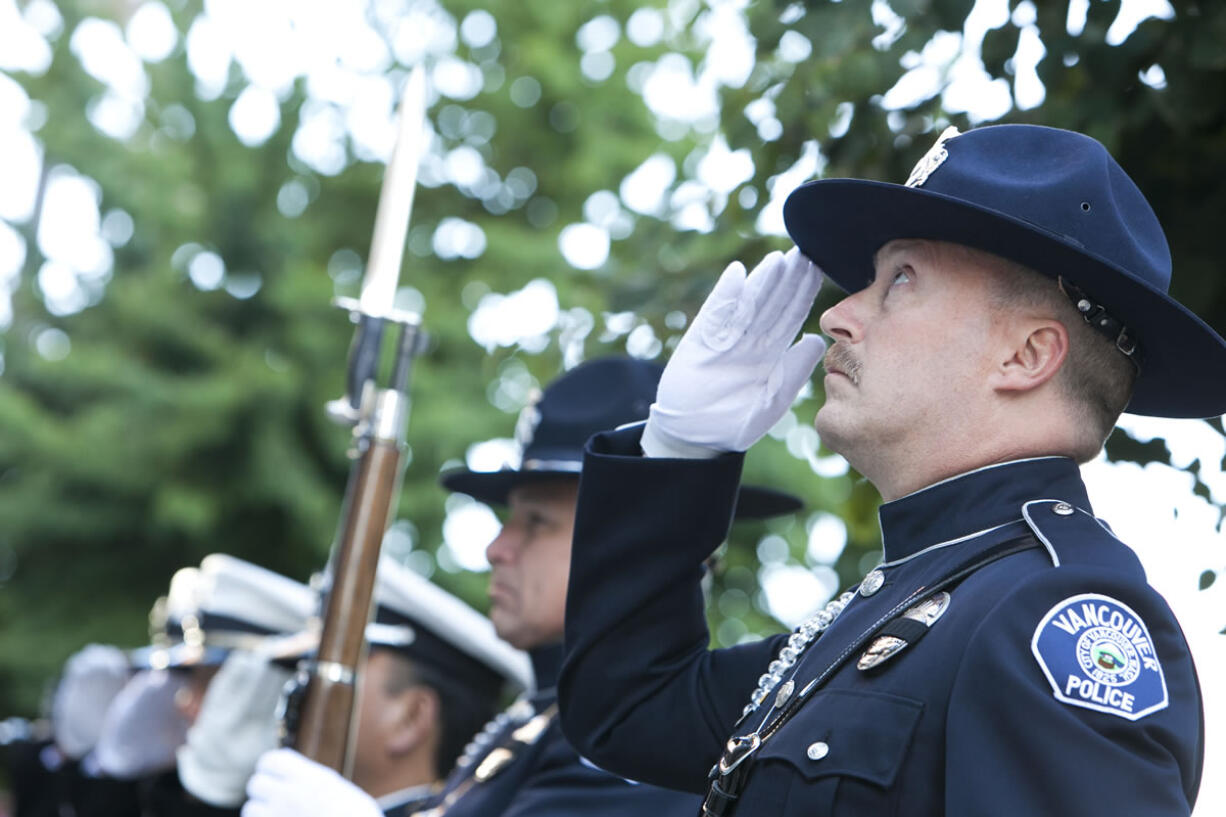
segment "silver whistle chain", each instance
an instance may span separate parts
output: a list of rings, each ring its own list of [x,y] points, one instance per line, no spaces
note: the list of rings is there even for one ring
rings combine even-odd
[[[826,604],[824,608],[811,616],[794,631],[780,651],[777,658],[768,665],[767,670],[759,679],[757,686],[750,697],[750,702],[744,707],[741,717],[743,719],[757,710],[781,681],[784,674],[795,665],[799,657],[821,632],[825,631],[855,596],[858,588],[846,592]]]

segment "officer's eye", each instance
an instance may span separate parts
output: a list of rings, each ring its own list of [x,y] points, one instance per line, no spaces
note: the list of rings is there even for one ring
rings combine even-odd
[[[898,285],[912,282],[913,276],[911,269],[908,267],[904,267],[898,269],[895,273],[890,284],[891,287]]]

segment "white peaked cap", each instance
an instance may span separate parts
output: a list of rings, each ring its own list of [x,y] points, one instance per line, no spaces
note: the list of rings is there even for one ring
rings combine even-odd
[[[197,588],[200,628],[204,631],[206,641],[219,632],[250,633],[260,635],[292,633],[303,629],[316,607],[316,594],[307,586],[249,562],[224,554],[212,554],[205,557],[200,564]]]
[[[172,575],[168,592],[165,598],[165,613],[168,621],[177,623],[185,617],[198,615],[200,571],[195,567],[186,567],[178,570]]]
[[[212,554],[205,557],[198,568],[184,568],[174,574],[164,605],[166,636],[171,643],[160,643],[156,635],[152,646],[132,651],[131,660],[136,667],[160,668],[220,664],[230,648],[255,649],[270,637],[303,631],[316,609],[316,593],[307,586],[249,562],[224,554]]]
[[[451,648],[522,689],[530,688],[532,681],[531,661],[525,653],[512,647],[497,636],[490,621],[464,602],[413,571],[386,557],[379,562],[375,592],[376,611],[374,623],[367,629],[367,638],[371,644],[400,650],[412,659],[427,663],[441,659],[446,664],[445,656],[440,656],[440,645]]]

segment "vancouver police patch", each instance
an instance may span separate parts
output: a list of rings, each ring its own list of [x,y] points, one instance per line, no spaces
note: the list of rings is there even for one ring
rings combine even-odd
[[[1053,688],[1054,696],[1063,702],[1134,720],[1167,707],[1168,699],[1164,676],[1146,626],[1135,612],[1119,601],[1099,594],[1085,594],[1068,598],[1053,607],[1039,623],[1032,641],[1032,651]]]

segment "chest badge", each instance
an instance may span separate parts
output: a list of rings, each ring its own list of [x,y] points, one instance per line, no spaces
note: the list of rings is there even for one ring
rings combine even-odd
[[[941,591],[909,608],[900,616],[885,625],[862,655],[857,663],[857,669],[864,671],[876,668],[922,638],[948,608],[951,598],[949,593]]]

